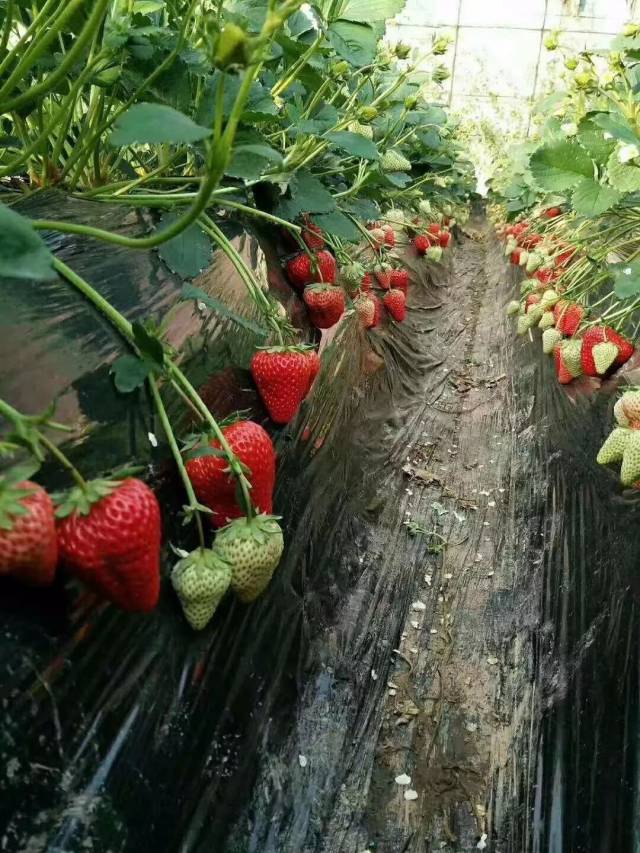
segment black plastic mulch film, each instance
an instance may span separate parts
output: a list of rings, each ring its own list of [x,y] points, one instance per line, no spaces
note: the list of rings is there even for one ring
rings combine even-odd
[[[443,347],[456,341],[456,316],[480,264],[487,263],[473,287],[479,335],[498,335],[509,373],[498,394],[513,427],[506,479],[515,509],[509,532],[498,530],[508,584],[492,593],[488,622],[499,626],[512,692],[511,709],[521,712],[503,761],[490,769],[486,850],[504,853],[621,853],[632,850],[636,830],[637,652],[638,501],[620,495],[613,473],[596,469],[597,446],[612,425],[613,388],[590,398],[560,389],[538,347],[516,339],[500,314],[514,287],[490,237],[475,242],[462,236],[453,263],[427,275],[423,263],[408,258],[412,280],[407,321],[364,336],[352,321],[327,345],[321,380],[293,425],[273,432],[253,390],[247,363],[260,338],[228,318],[216,318],[179,299],[182,284],[153,253],[134,252],[74,238],[57,239],[56,252],[131,319],[170,315],[169,338],[217,414],[247,407],[273,433],[279,456],[275,511],[283,517],[287,550],[268,592],[250,608],[226,599],[209,628],[197,636],[186,625],[166,577],[174,557],[165,545],[163,594],[158,609],[147,616],[125,614],[96,601],[61,576],[52,590],[27,591],[8,581],[0,583],[3,624],[0,645],[0,850],[111,853],[147,851],[214,853],[394,853],[440,849],[438,825],[390,827],[380,803],[390,806],[396,789],[392,775],[380,782],[379,739],[388,687],[399,664],[395,656],[424,564],[434,560],[423,537],[410,537],[403,523],[407,498],[406,462],[444,381]],[[0,282],[0,396],[25,411],[38,411],[56,396],[58,419],[86,423],[87,437],[68,450],[88,476],[130,459],[142,460],[166,510],[165,541],[184,540],[175,514],[183,496],[146,394],[117,395],[109,371],[123,344],[106,322],[65,283]],[[57,197],[31,201],[29,215],[80,219],[131,234],[146,228],[139,214]],[[249,235],[238,228],[233,241],[251,267],[293,307],[300,303],[282,280],[271,235]],[[194,284],[258,323],[235,272],[220,252]],[[482,328],[482,299],[495,306],[496,326]],[[66,485],[53,465],[41,472],[46,486]],[[480,639],[468,659],[487,657]]]

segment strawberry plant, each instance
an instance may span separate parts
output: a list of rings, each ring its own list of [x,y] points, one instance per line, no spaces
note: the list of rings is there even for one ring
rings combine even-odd
[[[321,330],[356,322],[366,336],[388,314],[398,322],[405,318],[410,281],[400,259],[411,242],[428,263],[445,258],[455,221],[464,221],[474,176],[444,110],[424,100],[425,66],[435,86],[446,77],[438,59],[448,48],[448,39],[437,36],[422,54],[401,44],[391,49],[381,41],[385,21],[403,8],[404,0],[313,0],[260,0],[244,3],[165,0],[143,3],[72,0],[65,4],[6,3],[0,13],[0,102],[4,139],[0,160],[3,202],[0,206],[0,286],[10,288],[18,280],[62,281],[96,310],[122,343],[122,354],[111,368],[119,394],[149,394],[186,496],[181,512],[198,543],[183,550],[170,578],[188,622],[197,630],[205,628],[228,589],[249,602],[266,589],[283,551],[282,531],[272,514],[276,464],[273,440],[261,425],[243,416],[230,425],[217,419],[190,379],[188,364],[169,342],[167,322],[131,321],[60,254],[61,241],[81,239],[154,254],[185,283],[181,297],[261,336],[249,369],[273,425],[286,425],[296,417],[320,370],[320,356],[265,281],[260,281],[228,234],[230,222],[255,235],[269,228],[294,299],[311,324]],[[69,460],[55,438],[74,430],[53,420],[53,410],[34,417],[1,400],[0,414],[7,426],[3,447],[10,462],[0,485],[0,570],[32,582],[49,582],[58,563],[101,596],[130,611],[154,608],[160,591],[161,509],[152,490],[138,478],[124,475],[87,480]],[[224,255],[240,280],[258,320],[246,319],[224,301],[189,282],[209,266],[214,250]],[[53,503],[22,465],[28,455],[38,466],[47,456],[66,473],[74,488],[56,497],[56,537],[52,535]],[[58,214],[54,202],[47,218],[26,216],[29,197],[52,189],[96,212],[91,220]],[[101,228],[101,212],[116,205],[141,215],[137,230]],[[197,426],[179,443],[186,415]]]

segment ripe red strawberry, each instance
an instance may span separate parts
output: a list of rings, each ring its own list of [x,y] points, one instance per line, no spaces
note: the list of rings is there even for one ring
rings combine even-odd
[[[256,352],[251,360],[251,372],[259,392],[272,420],[279,424],[289,423],[296,414],[302,401],[306,395],[309,378],[309,365],[308,356],[297,348],[274,347]]]
[[[325,245],[325,239],[321,228],[313,222],[308,214],[305,214],[303,218],[305,225],[301,236],[308,248],[313,251],[317,251],[323,249]]]
[[[53,582],[57,563],[58,553],[53,504],[50,497],[41,486],[28,480],[13,482],[8,478],[0,478],[0,576],[9,575],[32,585],[45,586]]]
[[[444,226],[449,227],[450,227],[453,221],[452,217],[450,217],[446,216],[445,218],[444,216],[443,222]]]
[[[555,260],[556,267],[564,268],[573,260],[578,250],[574,247],[570,247],[558,255]]]
[[[394,247],[396,242],[395,237],[395,233],[393,229],[390,225],[386,225],[381,229],[384,231],[385,237],[384,241],[386,245],[392,248]]]
[[[383,304],[379,297],[371,292],[368,296],[374,304],[374,317],[372,325],[371,323],[371,328],[375,328],[381,323],[383,315]]]
[[[300,253],[286,262],[286,273],[291,284],[295,287],[300,290],[307,284],[313,280],[313,275],[312,264],[310,256],[305,253]]]
[[[91,481],[85,490],[75,489],[58,510],[58,543],[61,562],[70,572],[105,598],[127,611],[150,611],[157,605],[160,587],[160,560],[161,526],[160,509],[155,494],[146,484],[134,477],[119,481]]]
[[[542,217],[549,219],[554,218],[561,215],[562,211],[560,207],[555,206],[547,209],[543,212]]]
[[[374,325],[376,310],[376,306],[373,300],[367,296],[360,296],[355,301],[355,306],[362,328],[366,329],[370,328]]]
[[[401,290],[393,289],[387,292],[383,298],[383,303],[387,310],[396,321],[401,322],[405,319],[406,314],[405,295]]]
[[[345,296],[342,288],[324,284],[315,284],[305,287],[303,298],[308,309],[311,321],[316,328],[326,329],[336,324],[345,311]]]
[[[550,284],[558,278],[558,272],[553,269],[537,269],[534,274],[534,276],[541,284],[546,286]]]
[[[385,233],[383,229],[378,227],[373,227],[369,229],[369,235],[373,240],[377,249],[381,248],[385,243]]]
[[[560,300],[554,307],[554,316],[556,320],[556,328],[563,334],[567,336],[574,335],[586,313],[582,305],[564,300]]]
[[[528,251],[532,250],[541,243],[543,239],[542,235],[536,234],[529,234],[531,235],[521,236],[519,241],[521,246]]]
[[[413,243],[416,250],[419,255],[425,255],[427,251],[431,246],[431,242],[426,235],[422,234],[423,235],[418,235],[414,238]]]
[[[409,272],[405,269],[395,269],[391,271],[390,278],[390,287],[392,288],[401,290],[406,295],[409,283]]]
[[[595,364],[593,350],[594,346],[607,342],[614,344],[619,350],[611,368],[618,368],[629,359],[634,351],[633,345],[609,326],[597,325],[586,330],[582,337],[582,368],[584,373],[590,376],[600,375]]]
[[[428,233],[438,237],[441,231],[441,227],[439,223],[432,223],[428,225],[427,230]]]
[[[231,449],[246,469],[245,474],[251,485],[251,500],[260,512],[270,514],[272,510],[272,496],[275,483],[276,457],[272,441],[268,434],[260,425],[248,420],[241,420],[225,427],[222,431]],[[233,519],[243,516],[246,512],[237,501],[237,480],[231,473],[226,455],[202,455],[186,460],[185,466],[198,500],[212,511],[210,519],[215,528],[223,526]],[[204,445],[216,450],[221,448],[219,440],[213,437]]]
[[[516,266],[520,264],[520,258],[521,250],[519,248],[510,253],[510,263]]]
[[[450,231],[443,231],[439,234],[439,245],[443,248],[448,248],[451,241],[452,236]]]
[[[389,290],[391,279],[391,270],[385,267],[382,267],[374,271],[374,274],[380,287],[385,290]]]
[[[582,373],[581,360],[581,353],[582,341],[575,339],[568,341],[563,341],[557,344],[554,348],[554,359],[557,379],[560,384],[567,384]]]
[[[322,250],[315,255],[315,260],[317,268],[314,272],[312,281],[317,282],[321,282],[329,284],[334,284],[336,279],[337,266],[335,257],[327,250]]]
[[[366,273],[362,279],[361,286],[362,291],[366,292],[370,291],[372,287],[373,281],[372,275],[370,273]]]
[[[309,375],[307,388],[305,393],[305,397],[307,396],[313,385],[315,380],[321,369],[321,358],[316,350],[311,349],[305,351],[307,355]]]

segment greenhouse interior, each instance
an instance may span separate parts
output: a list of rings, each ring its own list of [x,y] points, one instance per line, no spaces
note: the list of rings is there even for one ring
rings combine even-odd
[[[15,853],[636,853],[640,850],[640,612],[640,370],[640,2],[635,0],[0,0],[0,852]]]

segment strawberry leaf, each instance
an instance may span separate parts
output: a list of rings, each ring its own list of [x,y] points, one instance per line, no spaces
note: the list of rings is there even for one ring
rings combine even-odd
[[[163,367],[164,363],[164,349],[162,343],[157,336],[142,324],[138,322],[133,322],[132,327],[135,343],[140,353],[156,366]]]
[[[577,214],[587,217],[595,217],[616,205],[622,197],[622,193],[606,184],[599,183],[591,178],[583,178],[576,187],[572,196],[572,205]]]
[[[347,131],[337,131],[326,134],[326,138],[331,141],[334,145],[347,153],[351,156],[371,160],[378,160],[380,156],[379,152],[375,143],[361,134]]]
[[[152,370],[152,365],[148,362],[134,355],[128,354],[122,356],[115,361],[111,370],[116,388],[121,393],[130,393],[142,386]]]
[[[210,239],[197,224],[195,222],[175,237],[160,245],[158,249],[158,254],[171,270],[182,278],[193,278],[210,265],[212,253],[212,244]],[[163,214],[158,226],[159,231],[165,230],[178,219],[178,214],[171,212]]]
[[[259,336],[264,338],[268,336],[269,332],[265,329],[247,318],[243,317],[230,309],[220,300],[206,293],[203,289],[190,285],[185,285],[181,292],[181,300],[185,301],[194,300],[199,303],[212,310],[221,317],[229,319],[238,325]]]
[[[625,299],[637,296],[640,292],[640,261],[634,261],[627,263],[618,263],[609,265],[609,269],[614,278],[614,285],[615,295],[620,299]]]
[[[166,105],[142,102],[131,107],[115,122],[115,128],[109,139],[109,143],[115,147],[126,146],[134,144],[193,143],[201,140],[212,134],[211,128],[199,125],[186,115]]]
[[[40,236],[26,219],[11,208],[2,204],[0,208],[0,276],[7,278],[18,278],[36,280],[51,280],[57,276],[53,266],[53,256]]]
[[[563,141],[542,147],[532,154],[530,162],[530,170],[537,184],[543,189],[554,191],[561,191],[572,187],[579,183],[582,177],[592,178],[594,169],[591,157],[581,146],[574,142]]]

